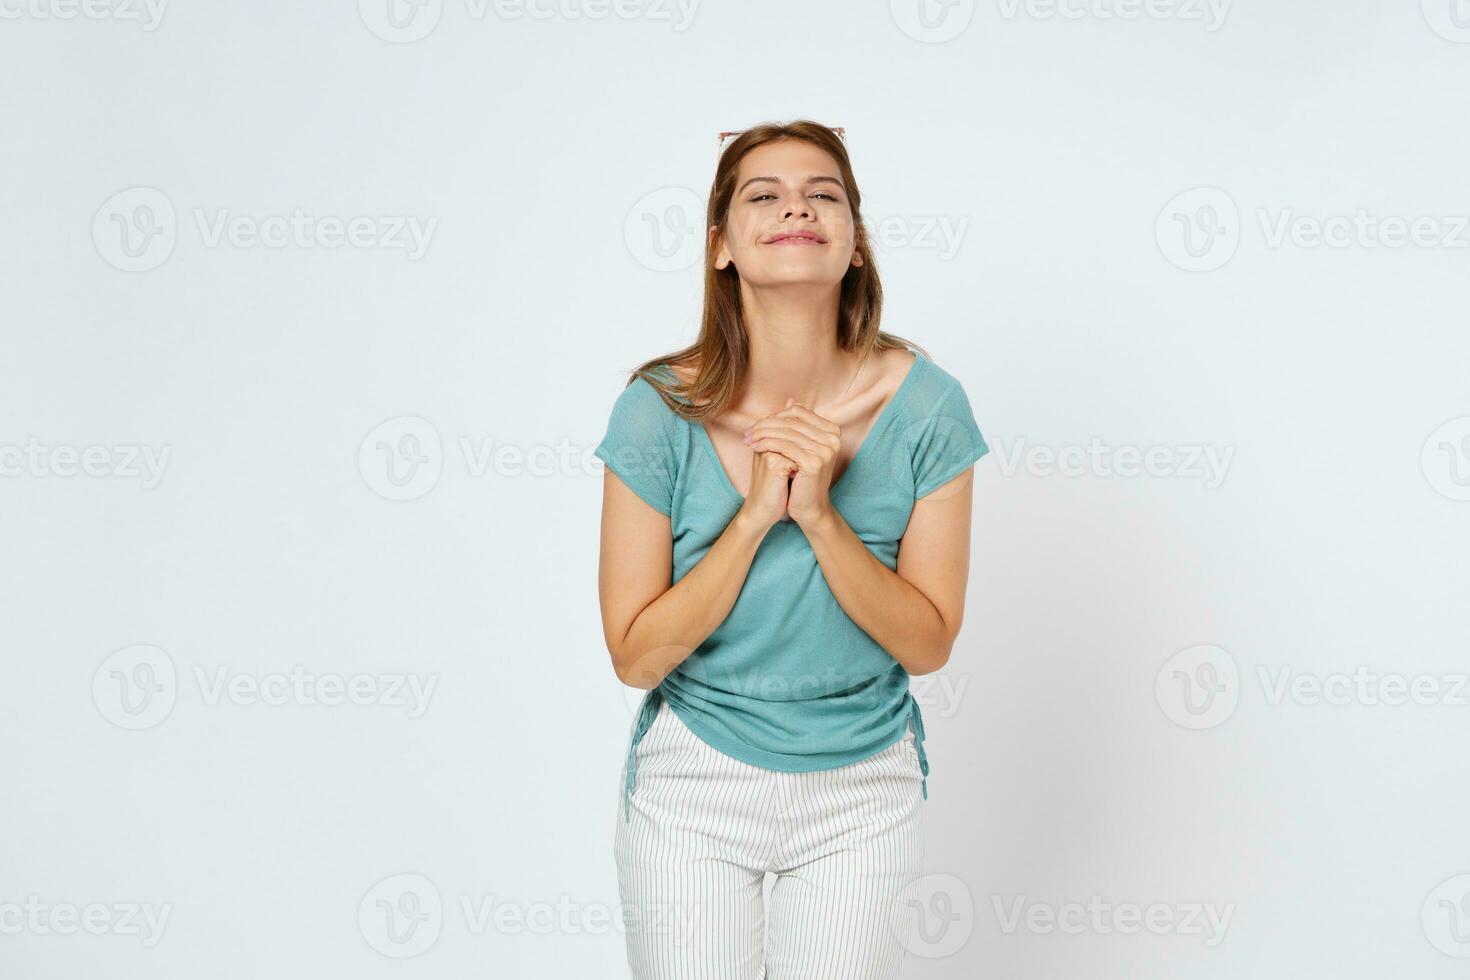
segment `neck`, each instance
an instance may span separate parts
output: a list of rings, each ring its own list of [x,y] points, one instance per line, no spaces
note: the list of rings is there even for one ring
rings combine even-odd
[[[754,414],[768,414],[782,409],[788,396],[815,411],[840,399],[852,381],[858,355],[841,350],[837,344],[839,288],[804,285],[747,291],[742,296],[744,323],[749,341],[749,367],[745,385],[745,401]]]

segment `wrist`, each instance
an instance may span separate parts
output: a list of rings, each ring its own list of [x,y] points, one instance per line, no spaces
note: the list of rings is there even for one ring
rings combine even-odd
[[[747,508],[743,507],[736,512],[730,523],[738,534],[758,541],[763,538],[773,525],[770,521],[765,521],[755,516]]]
[[[797,522],[808,536],[823,534],[831,531],[837,526],[840,516],[829,503],[814,510],[811,514],[793,515],[793,520]]]

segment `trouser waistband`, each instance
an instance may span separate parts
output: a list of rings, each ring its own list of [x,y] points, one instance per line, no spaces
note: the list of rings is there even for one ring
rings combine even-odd
[[[649,690],[641,703],[629,748],[625,767],[624,808],[626,823],[630,818],[631,797],[636,784],[636,752],[638,745],[652,724],[664,699],[658,687]],[[910,723],[915,735],[915,746],[922,776],[921,785],[922,797],[927,801],[927,779],[930,769],[924,746],[925,732],[919,704],[910,692],[908,698],[910,705]]]

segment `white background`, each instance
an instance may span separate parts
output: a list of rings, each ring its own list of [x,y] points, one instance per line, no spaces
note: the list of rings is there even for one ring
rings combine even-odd
[[[591,456],[629,367],[694,338],[700,302],[699,227],[720,131],[799,116],[846,128],[886,291],[885,329],[920,343],[964,385],[993,452],[977,466],[973,562],[964,630],[947,669],[917,686],[928,729],[926,928],[904,970],[912,978],[1463,977],[1470,954],[1465,596],[1470,593],[1470,344],[1465,305],[1470,13],[1447,0],[1194,3],[735,4],[532,7],[431,0],[421,8],[268,2],[67,8],[57,0],[4,0],[0,260],[0,612],[4,641],[0,709],[0,973],[8,977],[612,977],[626,974],[611,845],[632,706],[603,648],[595,589],[601,465]],[[300,209],[308,230],[268,246],[249,236]],[[322,680],[361,685],[363,703],[322,704]],[[1126,476],[1127,451],[1154,449],[1153,472]],[[332,224],[359,218],[361,238],[332,248]],[[1167,928],[1124,931],[1150,905]],[[1230,916],[1218,935],[1193,906]],[[395,225],[429,230],[418,251]],[[1393,698],[1394,677],[1422,696]]]

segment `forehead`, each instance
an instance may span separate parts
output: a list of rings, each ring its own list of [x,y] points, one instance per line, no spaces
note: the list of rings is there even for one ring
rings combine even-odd
[[[778,140],[755,148],[744,156],[740,162],[737,175],[737,183],[755,176],[777,177],[786,182],[800,181],[812,176],[828,176],[841,180],[841,173],[835,158],[822,148],[803,140]]]

